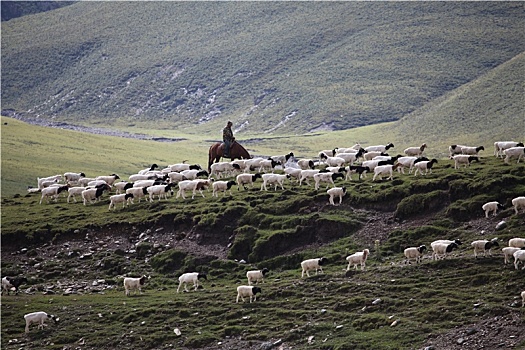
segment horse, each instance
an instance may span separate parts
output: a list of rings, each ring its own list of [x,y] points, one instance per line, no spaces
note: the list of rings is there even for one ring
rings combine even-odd
[[[209,152],[209,156],[208,171],[211,172],[211,165],[214,163],[219,162],[220,158],[223,157],[224,143],[220,142],[217,142],[210,147]],[[230,145],[230,160],[239,159],[248,159],[252,158],[246,149],[241,145],[235,141]]]

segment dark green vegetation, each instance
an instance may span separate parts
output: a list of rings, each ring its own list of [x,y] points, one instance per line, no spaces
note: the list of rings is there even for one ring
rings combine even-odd
[[[372,182],[370,176],[364,181],[345,182],[350,191],[341,206],[330,207],[324,190],[288,185],[285,191],[259,192],[260,183],[252,190],[233,190],[233,196],[214,198],[174,199],[137,204],[108,213],[106,199],[94,205],[68,204],[61,197],[58,203],[38,205],[39,195],[2,198],[2,274],[28,274],[34,294],[2,297],[2,349],[18,349],[23,343],[32,348],[58,349],[84,342],[87,348],[106,349],[220,348],[219,342],[238,348],[259,349],[261,342],[281,340],[293,348],[340,349],[419,349],[443,332],[480,321],[517,314],[523,324],[525,317],[515,300],[523,288],[524,271],[515,271],[512,266],[504,266],[499,248],[493,258],[473,259],[470,241],[498,236],[503,247],[511,237],[523,236],[524,214],[515,215],[509,200],[525,192],[525,168],[523,164],[504,164],[502,160],[489,157],[467,169],[454,170],[451,161],[442,159],[432,174],[422,177],[396,174],[394,181]],[[430,261],[427,257],[422,265],[402,265],[402,252],[405,247],[426,244],[438,238],[461,239],[465,244],[446,261]],[[255,267],[268,267],[271,271],[262,287],[263,291],[254,304],[235,304],[236,286],[245,283],[245,271]],[[44,331],[31,330],[30,336],[23,336],[23,313],[42,309],[60,316],[61,324],[48,326]],[[177,278],[184,271],[205,271],[210,275],[200,291],[176,294]],[[112,287],[97,293],[63,295],[58,284],[68,280],[89,284],[102,278]],[[141,296],[125,297],[118,275],[138,276],[145,273],[153,276]],[[324,274],[301,279],[299,265],[303,259],[320,256],[329,258]],[[366,270],[345,275],[346,256],[365,247],[371,251]],[[88,259],[80,259],[81,250],[69,256],[61,247],[81,242],[94,246],[106,236],[107,247],[94,250]],[[507,207],[494,218],[484,220],[481,205],[488,200],[498,200]],[[111,241],[128,241],[133,243],[133,252],[113,248]],[[503,218],[509,224],[503,231],[494,232],[495,224]],[[40,291],[51,284],[55,285],[56,295],[43,295]],[[135,245],[142,232],[147,232],[151,239]],[[518,346],[525,346],[524,334],[516,333]],[[306,345],[309,336],[314,336],[314,345]],[[23,247],[28,247],[27,252],[12,256]],[[183,334],[178,338],[173,328],[179,328]],[[157,241],[170,241],[168,245],[155,245]],[[388,327],[395,320],[399,320],[397,327]],[[187,242],[196,244],[188,250]],[[378,229],[367,230],[371,224]],[[237,263],[244,258],[248,264]],[[43,251],[53,251],[49,257]],[[378,297],[381,303],[371,303]]]
[[[81,124],[127,128],[156,125],[158,129],[183,129],[196,133],[215,131],[228,119],[234,119],[236,127],[246,133],[301,133],[319,129],[338,130],[396,120],[480,78],[524,51],[523,8],[519,2],[243,2],[80,2],[55,10],[2,22],[2,108],[15,110],[27,117]],[[464,134],[471,132],[472,121],[517,119],[515,104],[523,102],[523,76],[517,69],[506,71],[486,86],[488,92],[494,84],[505,88],[486,94],[450,96],[471,107],[459,114],[454,126]],[[440,103],[433,111],[440,116],[456,115]],[[506,137],[519,137],[523,135],[516,132]]]

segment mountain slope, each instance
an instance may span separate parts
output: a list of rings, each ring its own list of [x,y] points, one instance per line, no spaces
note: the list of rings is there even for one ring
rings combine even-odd
[[[57,10],[2,22],[2,108],[14,110],[28,117],[50,118],[75,123],[112,125],[119,127],[155,124],[157,128],[184,128],[189,132],[207,132],[217,129],[227,119],[233,119],[239,132],[300,133],[320,129],[344,129],[386,121],[397,120],[438,97],[474,79],[525,50],[522,22],[525,16],[519,3],[391,3],[332,2],[314,3],[272,2],[80,2]]]

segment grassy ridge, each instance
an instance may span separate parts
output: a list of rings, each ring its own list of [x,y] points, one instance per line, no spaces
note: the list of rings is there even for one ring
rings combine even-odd
[[[2,106],[24,112],[29,116],[89,124],[148,127],[154,122],[158,128],[181,129],[194,133],[208,133],[219,128],[226,119],[233,119],[239,130],[254,133],[300,134],[321,128],[342,129],[399,119],[429,102],[476,78],[524,51],[522,26],[523,12],[520,4],[511,2],[405,3],[376,2],[306,3],[272,2],[201,2],[80,2],[57,10],[2,22]],[[491,94],[485,103],[490,104],[502,98]]]

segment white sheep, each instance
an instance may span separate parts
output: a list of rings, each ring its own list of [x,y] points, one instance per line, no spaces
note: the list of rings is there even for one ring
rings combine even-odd
[[[154,196],[158,196],[159,201],[163,198],[167,200],[168,198],[168,193],[169,195],[172,191],[172,187],[174,187],[177,185],[174,183],[170,183],[166,185],[154,185],[146,188],[149,195],[149,201],[152,202]]]
[[[37,176],[37,182],[38,186],[36,186],[40,189],[44,188],[43,185],[43,183],[49,181],[56,182],[60,182],[62,179],[62,175],[58,174],[57,175],[49,176],[50,177],[38,178]]]
[[[263,270],[255,270],[247,271],[246,276],[248,281],[248,285],[250,285],[253,283],[257,283],[259,282],[264,283],[264,279],[265,275],[270,271],[266,268],[261,269]]]
[[[479,162],[479,158],[476,156],[466,155],[460,154],[462,155],[455,155],[452,157],[454,161],[454,169],[459,169],[462,164],[465,168],[470,165],[473,161],[475,161]]]
[[[397,159],[397,163],[401,165],[397,168],[398,172],[405,174],[404,169],[407,168],[409,169],[409,174],[412,173],[413,167],[415,163],[419,158],[421,160],[419,161],[428,160],[427,158],[424,158],[412,156],[409,156],[405,157],[400,157]]]
[[[483,146],[475,147],[466,146],[462,146],[461,149],[461,153],[465,155],[475,155],[477,156],[481,150],[485,150]]]
[[[126,190],[133,187],[133,183],[124,181],[122,181],[117,183],[116,182],[113,186],[115,189],[115,193],[118,194],[125,193]]]
[[[458,244],[454,242],[450,243],[436,242],[432,242],[431,245],[433,252],[432,256],[433,260],[438,260],[441,256],[443,259],[446,258],[449,253],[451,253],[454,248],[458,248]]]
[[[89,182],[94,181],[95,181],[95,178],[91,178],[85,177],[78,180],[78,185],[83,186],[87,186]]]
[[[503,249],[502,247],[502,252],[504,255],[504,264],[510,263],[512,261],[510,260],[513,256],[514,252],[515,252],[521,249],[522,248],[512,247],[504,247]]]
[[[257,157],[253,158],[246,160],[245,165],[245,172],[248,172],[252,170],[256,170],[260,168],[260,164],[265,158],[260,157]]]
[[[254,183],[258,178],[262,178],[261,174],[259,173],[255,173],[257,174],[241,174],[237,175],[236,180],[236,182],[238,186],[238,190],[240,190],[240,186],[242,185],[244,189],[247,189],[245,185],[250,184],[252,188]]]
[[[344,166],[345,162],[346,162],[345,159],[337,156],[327,156],[326,154],[322,153],[321,154],[320,159],[329,166],[337,166],[339,167]]]
[[[309,169],[305,170],[302,170],[300,176],[299,181],[299,185],[302,185],[302,183],[304,180],[309,187],[309,179],[313,179],[315,174],[319,173],[321,171],[318,169]]]
[[[177,183],[184,180],[188,180],[184,175],[178,172],[171,172],[171,171],[167,174],[170,183]]]
[[[414,172],[414,176],[417,176],[418,172],[422,175],[425,175],[429,173],[432,173],[432,168],[433,164],[438,163],[437,159],[433,159],[429,161],[422,161],[415,163],[414,164],[415,171]]]
[[[279,185],[283,191],[284,189],[284,182],[285,180],[290,178],[290,174],[275,174],[271,173],[269,174],[263,174],[262,177],[263,182],[261,186],[261,192],[263,189],[267,192],[267,185],[274,185],[274,190],[276,190]]]
[[[364,148],[366,152],[372,152],[376,151],[384,153],[389,149],[394,147],[394,145],[393,143],[389,143],[386,145],[381,145],[369,146]]]
[[[336,153],[355,153],[361,150],[365,151],[364,150],[358,142],[351,147],[341,147],[337,149]]]
[[[213,163],[210,167],[210,176],[217,176],[215,177],[220,178],[223,176],[227,177],[234,173],[236,171],[240,171],[240,165],[229,162],[219,162],[217,163]]]
[[[110,186],[106,184],[101,185],[94,188],[88,188],[83,191],[82,191],[81,195],[83,200],[83,205],[87,205],[88,200],[91,204],[95,203],[92,201],[100,199],[100,198],[105,190],[109,191],[111,190]]]
[[[525,238],[513,238],[509,240],[508,245],[509,247],[524,248],[525,246]]]
[[[485,257],[488,250],[488,256],[492,256],[491,249],[494,247],[498,247],[499,245],[496,238],[495,238],[491,240],[477,240],[472,242],[471,245],[473,247],[474,253],[475,258],[477,258],[478,253],[482,252]]]
[[[355,173],[358,174],[358,180],[361,180],[362,177],[366,177],[366,173],[371,171],[369,167],[367,166],[359,166],[361,165],[353,166],[355,165],[351,165],[347,167],[346,168],[346,175],[345,180],[352,180],[351,175],[351,174]]]
[[[202,167],[199,165],[198,164],[190,165],[183,162],[184,163],[178,163],[170,165],[168,165],[172,172],[181,172],[185,170],[202,170]]]
[[[315,165],[314,161],[311,159],[301,159],[297,161],[297,165],[298,165],[300,169],[305,170],[309,169],[313,169]]]
[[[427,145],[428,144],[424,143],[419,147],[409,147],[404,150],[404,153],[408,156],[413,156],[418,157],[422,156],[422,155],[424,151],[426,147],[427,149]]]
[[[136,174],[133,174],[129,176],[128,180],[133,183],[143,180],[154,180],[158,179],[158,176],[156,175],[137,174]]]
[[[139,204],[141,200],[143,197],[147,202],[148,200],[149,199],[145,196],[148,194],[147,189],[149,187],[134,187],[126,190],[126,194],[132,194],[133,196],[131,199],[131,203],[134,204],[134,200],[137,199],[138,199]]]
[[[329,184],[332,184],[335,188],[335,184],[334,181],[338,178],[344,179],[345,175],[342,173],[334,173],[330,172],[324,173],[325,172],[321,173],[318,173],[313,176],[315,183],[315,190],[318,190],[321,182],[327,183],[327,189]]]
[[[284,155],[278,155],[269,157],[283,167],[283,169],[285,168],[285,164],[287,163],[289,159],[294,157],[294,153],[292,152],[289,153]]]
[[[245,297],[249,297],[249,302],[252,303],[252,300],[256,302],[256,295],[257,293],[261,293],[262,291],[260,287],[250,286],[246,286],[242,285],[244,286],[238,286],[237,289],[237,293],[236,304],[237,302],[238,304],[240,297],[244,303],[244,299]]]
[[[116,174],[112,174],[108,176],[98,176],[94,179],[98,180],[102,180],[106,182],[109,186],[112,186],[115,181],[121,178]]]
[[[212,185],[212,187],[213,191],[212,196],[218,197],[218,192],[223,191],[225,197],[227,191],[229,191],[229,194],[232,195],[231,188],[234,184],[235,186],[235,181],[214,181]]]
[[[197,290],[199,286],[199,279],[203,279],[207,280],[207,276],[205,273],[193,272],[183,273],[179,278],[179,285],[177,289],[177,293],[179,293],[179,291],[182,285],[184,285],[184,291],[188,293],[187,284],[189,283],[193,283],[194,290],[197,291]]]
[[[71,172],[67,172],[63,174],[64,181],[67,183],[76,183],[82,178],[86,176],[83,172],[77,173]]]
[[[119,194],[110,196],[110,203],[108,209],[109,210],[113,209],[112,208],[116,209],[116,204],[122,203],[123,205],[122,204],[123,209],[127,204],[128,206],[129,201],[133,199],[133,194],[123,193],[125,194]]]
[[[238,165],[241,172],[245,172],[247,168],[247,164],[246,163],[247,159],[236,159],[232,161],[231,160],[231,164],[236,165]],[[249,168],[248,171],[249,173]]]
[[[493,215],[496,216],[498,208],[499,209],[503,209],[503,205],[496,201],[490,201],[492,202],[488,202],[482,205],[482,209],[483,209],[485,213],[485,217],[488,218],[490,213],[493,212]]]
[[[401,166],[398,163],[394,165],[389,164],[387,165],[376,166],[374,169],[374,173],[373,180],[374,182],[378,176],[380,181],[381,179],[382,181],[382,176],[388,176],[387,180],[393,180],[393,171],[397,169],[397,168]]]
[[[453,156],[457,154],[462,154],[462,148],[468,146],[458,145],[453,145],[449,146],[449,157],[452,159]]]
[[[511,202],[514,208],[516,216],[518,214],[520,209],[525,209],[525,196],[521,196],[519,197],[513,198]]]
[[[154,163],[149,167],[139,171],[138,174],[145,174],[151,171],[153,171],[159,167],[156,163]]]
[[[29,333],[29,326],[32,324],[37,324],[37,329],[44,329],[45,324],[45,320],[46,321],[50,319],[54,321],[55,323],[59,321],[59,318],[55,317],[54,315],[50,315],[45,312],[41,311],[37,311],[39,312],[34,312],[24,315],[25,322],[26,324],[25,329],[25,333]]]
[[[54,186],[50,187],[44,188],[41,191],[41,196],[40,203],[38,204],[42,204],[42,200],[45,198],[47,203],[49,203],[49,197],[53,197],[53,201],[57,202],[59,194],[64,191],[66,191],[70,188],[67,186]]]
[[[499,158],[503,156],[506,149],[513,147],[522,147],[525,145],[521,142],[509,141],[498,141],[494,142],[494,156],[498,157]]]
[[[364,251],[357,252],[353,254],[346,257],[346,259],[348,262],[347,271],[351,269],[349,268],[353,265],[356,270],[358,265],[361,265],[361,270],[364,270],[366,266],[366,261],[369,255],[369,250],[367,249],[362,250]]]
[[[515,158],[517,158],[517,163],[519,163],[522,158],[525,158],[525,147],[521,146],[522,147],[512,147],[505,150],[504,151],[505,157],[503,162],[508,163],[510,159]]]
[[[209,173],[205,170],[202,170],[190,169],[188,170],[184,170],[180,172],[183,176],[184,176],[189,180],[194,180],[198,178],[199,177],[209,177]]]
[[[332,157],[336,155],[338,150],[337,146],[336,148],[329,150],[322,150],[318,153],[318,157],[321,158],[322,156],[320,155],[324,154],[326,158],[326,156],[332,156]]]
[[[356,160],[361,157],[365,154],[363,151],[364,150],[361,150],[355,153],[347,153],[349,152],[343,153],[338,153],[336,157],[341,158],[345,160],[345,164],[352,165],[353,165]]]
[[[383,162],[379,160],[365,160],[367,161],[363,161],[361,164],[362,167],[366,167],[370,170],[368,171],[371,172],[378,166],[379,162]],[[367,177],[366,174],[366,172],[364,172],[363,175],[363,177]]]
[[[418,247],[411,247],[404,249],[405,263],[411,264],[410,263],[411,258],[412,259],[416,259],[416,263],[420,263],[422,260],[423,255],[426,250],[426,245],[422,245]]]
[[[305,272],[307,276],[310,277],[309,272],[309,271],[314,270],[315,270],[317,276],[319,270],[322,274],[323,272],[322,268],[321,266],[325,264],[327,262],[327,258],[323,257],[319,258],[308,259],[301,262],[302,272],[301,277],[304,277]]]
[[[107,185],[107,183],[103,180],[92,180],[94,181],[90,181],[87,185],[87,187],[95,187],[103,185]]]
[[[131,291],[135,289],[141,294],[142,294],[142,288],[145,284],[149,278],[145,275],[143,275],[143,276],[139,278],[125,277],[123,282],[125,290],[125,294],[126,296],[130,296]]]
[[[379,151],[372,151],[365,153],[363,156],[364,160],[372,160],[377,157],[380,156],[386,156],[388,155],[384,153]],[[380,160],[379,158],[378,160]]]
[[[2,289],[1,293],[6,292],[8,296],[10,292],[14,288],[15,294],[18,294],[19,288],[23,283],[27,283],[28,281],[26,277],[16,277],[4,276],[1,281]]]
[[[329,204],[335,206],[334,199],[335,197],[339,197],[339,206],[342,202],[342,199],[346,193],[346,187],[334,187],[327,190],[327,194],[329,195]]]
[[[295,178],[297,183],[299,182],[300,177],[302,169],[299,168],[287,167],[284,169],[284,173],[290,175],[290,178]]]
[[[523,265],[522,270],[525,270],[525,250],[521,249],[513,253],[514,259],[514,265],[516,270],[520,269],[519,268],[519,263],[522,262],[523,262],[524,266]]]
[[[176,198],[183,197],[181,198],[186,199],[185,192],[191,190],[192,192],[192,199],[194,199],[197,191],[200,193],[203,198],[205,198],[203,191],[209,187],[213,183],[213,179],[204,180],[200,179],[194,180],[185,180],[178,183],[179,189],[177,193]]]

